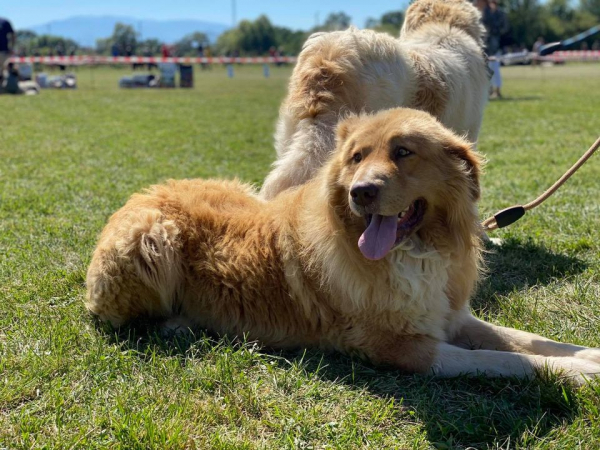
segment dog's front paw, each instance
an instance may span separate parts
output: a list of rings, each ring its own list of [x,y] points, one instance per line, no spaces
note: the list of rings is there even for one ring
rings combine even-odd
[[[600,348],[587,348],[578,352],[574,355],[578,358],[583,359],[594,362],[600,364]]]
[[[564,357],[560,358],[551,358],[552,362],[548,365],[555,371],[558,372],[561,376],[565,376],[573,382],[579,385],[585,384],[589,380],[597,378],[600,378],[600,364],[583,358]]]

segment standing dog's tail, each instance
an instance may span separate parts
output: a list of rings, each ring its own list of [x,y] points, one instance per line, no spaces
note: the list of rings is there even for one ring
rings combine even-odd
[[[481,22],[481,16],[476,7],[466,0],[415,0],[409,7],[406,12],[404,23],[400,35],[403,38],[420,29],[423,25],[432,23],[445,24],[462,30],[472,37],[482,47],[485,34],[485,29]]]

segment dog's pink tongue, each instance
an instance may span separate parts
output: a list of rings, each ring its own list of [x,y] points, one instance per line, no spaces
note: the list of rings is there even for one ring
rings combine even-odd
[[[359,239],[358,244],[360,250],[365,257],[371,260],[378,260],[384,257],[390,251],[394,244],[396,239],[397,226],[398,216],[385,216],[374,214],[369,225]]]

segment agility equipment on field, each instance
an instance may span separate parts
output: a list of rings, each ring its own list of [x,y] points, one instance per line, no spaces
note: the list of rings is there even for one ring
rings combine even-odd
[[[562,41],[550,43],[545,45],[540,48],[539,55],[541,56],[545,56],[576,43],[580,42],[589,37],[595,34],[600,32],[600,25],[597,25],[577,35]]]
[[[515,205],[498,212],[491,217],[482,222],[482,226],[486,232],[499,228],[505,227],[517,221],[528,211],[538,206],[553,194],[589,159],[600,146],[600,136],[596,141],[584,154],[563,176],[541,195],[531,202],[524,205]]]
[[[553,53],[546,52],[542,55],[535,52],[526,51],[509,53],[498,56],[490,57],[490,60],[499,59],[503,65],[526,64],[530,64],[534,61],[543,62],[561,63],[570,62],[596,62],[600,61],[600,50],[555,50],[560,47],[560,43],[554,43],[558,46],[550,51]]]

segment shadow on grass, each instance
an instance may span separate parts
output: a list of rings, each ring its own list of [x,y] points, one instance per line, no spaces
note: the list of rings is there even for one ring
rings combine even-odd
[[[576,257],[555,253],[542,246],[536,244],[531,241],[523,241],[510,237],[499,246],[489,247],[485,257],[485,261],[487,268],[487,274],[482,280],[472,301],[473,307],[477,309],[488,309],[493,308],[495,295],[506,295],[514,291],[523,290],[535,285],[546,285],[555,279],[580,273],[586,269],[586,263]]]
[[[401,419],[421,423],[425,429],[429,441],[435,448],[494,447],[528,447],[532,441],[542,438],[577,415],[579,407],[574,388],[550,375],[540,380],[490,379],[482,376],[474,378],[436,379],[430,376],[404,375],[394,371],[371,367],[360,361],[354,361],[342,355],[323,355],[313,351],[312,356],[303,355],[301,359],[305,370],[310,373],[316,372],[321,379],[338,382],[383,398],[394,398],[402,409]]]
[[[283,378],[297,377],[302,382],[339,384],[358,392],[385,399],[394,399],[397,412],[394,419],[401,423],[415,423],[423,427],[430,443],[437,448],[528,447],[532,442],[543,438],[557,428],[573,420],[579,409],[576,393],[572,387],[550,376],[538,380],[490,379],[482,376],[474,378],[436,379],[429,376],[405,375],[395,370],[383,369],[341,354],[327,354],[318,350],[278,351],[263,349],[257,352],[255,344],[213,336],[200,332],[195,337],[191,335],[166,338],[160,336],[158,324],[154,322],[139,322],[116,332],[103,325],[98,324],[109,340],[120,345],[123,351],[133,351],[142,360],[154,361],[157,354],[168,357],[179,356],[184,364],[192,351],[195,358],[213,359],[218,366],[218,359],[224,357],[231,361],[243,358],[248,365],[271,363],[280,368]],[[235,389],[235,385],[228,385],[228,389]]]
[[[502,96],[504,97],[490,99],[490,101],[495,102],[516,102],[533,101],[542,100],[543,98],[542,96],[538,96],[535,95],[531,96],[512,97],[508,97]]]

